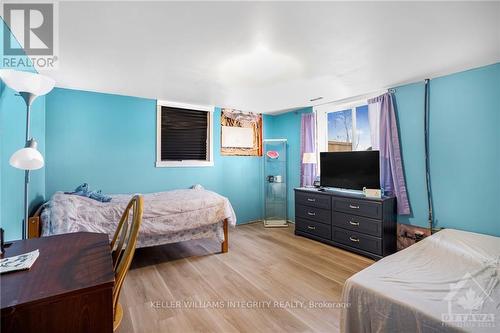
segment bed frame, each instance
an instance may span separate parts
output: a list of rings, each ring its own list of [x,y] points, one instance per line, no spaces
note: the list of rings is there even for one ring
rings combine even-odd
[[[28,238],[39,238],[41,235],[41,226],[40,215],[43,208],[43,204],[38,207],[38,208],[32,216],[28,218]],[[221,244],[221,253],[227,253],[229,245],[228,236],[228,219],[226,218],[223,222],[224,241]]]

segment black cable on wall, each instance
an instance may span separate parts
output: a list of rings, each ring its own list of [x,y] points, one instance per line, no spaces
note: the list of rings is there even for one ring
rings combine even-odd
[[[431,188],[430,170],[429,155],[429,114],[430,110],[429,106],[429,90],[430,80],[426,78],[425,82],[424,111],[424,129],[425,151],[425,156],[426,178],[426,184],[428,204],[428,223],[430,232],[432,233],[433,227],[433,204]]]

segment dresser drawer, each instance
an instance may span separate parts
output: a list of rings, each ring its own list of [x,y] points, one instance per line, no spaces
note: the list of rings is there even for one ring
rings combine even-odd
[[[382,204],[378,202],[345,198],[333,198],[333,209],[336,211],[348,213],[371,218],[380,219],[382,218]]]
[[[297,204],[315,207],[325,209],[331,209],[331,196],[314,193],[300,192],[296,192],[295,200]]]
[[[334,227],[332,236],[333,240],[339,243],[347,245],[351,247],[379,255],[382,255],[382,239],[360,233],[339,228]]]
[[[296,218],[295,227],[298,230],[304,232],[326,239],[331,239],[331,226],[326,224],[320,223],[315,222],[299,218]]]
[[[295,210],[296,216],[303,218],[314,220],[315,222],[319,222],[331,225],[331,211],[329,210],[313,207],[309,206],[297,205]]]
[[[343,213],[337,212],[333,212],[332,225],[358,232],[378,237],[382,237],[382,221],[350,214]]]

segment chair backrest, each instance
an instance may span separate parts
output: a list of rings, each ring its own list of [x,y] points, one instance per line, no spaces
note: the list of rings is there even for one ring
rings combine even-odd
[[[132,261],[135,250],[138,233],[142,221],[143,209],[143,197],[139,195],[135,195],[128,204],[121,218],[111,243],[111,247],[113,262],[113,266],[115,274],[115,285],[113,291],[113,304],[114,312],[116,313],[120,291],[126,275]],[[130,216],[130,211],[132,211],[132,216]]]

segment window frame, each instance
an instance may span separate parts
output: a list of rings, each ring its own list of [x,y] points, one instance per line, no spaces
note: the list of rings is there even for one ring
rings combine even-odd
[[[357,136],[355,135],[357,127],[356,126],[356,108],[363,106],[368,104],[367,99],[363,99],[357,100],[347,103],[339,104],[326,104],[315,107],[315,111],[317,116],[317,138],[318,154],[321,152],[328,152],[328,113],[340,112],[348,110],[351,110],[352,134],[352,145],[356,147],[357,141]],[[352,151],[358,151],[357,149]]]
[[[213,141],[214,106],[206,106],[182,103],[173,102],[161,100],[157,100],[156,125],[156,161],[155,165],[157,168],[164,167],[209,167],[214,166]],[[202,111],[208,111],[207,136],[207,160],[189,160],[171,161],[161,160],[161,106]]]

